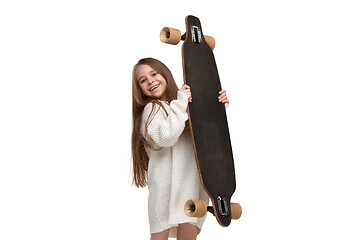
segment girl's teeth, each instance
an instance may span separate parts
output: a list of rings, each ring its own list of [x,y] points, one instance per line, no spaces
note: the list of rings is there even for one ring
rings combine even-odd
[[[157,85],[152,88],[151,89],[152,92],[154,90],[159,86]]]

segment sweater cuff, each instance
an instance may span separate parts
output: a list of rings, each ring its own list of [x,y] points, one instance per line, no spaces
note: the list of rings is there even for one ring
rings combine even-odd
[[[188,103],[189,96],[186,94],[180,91],[178,91],[177,94],[177,98],[180,102],[187,103]]]

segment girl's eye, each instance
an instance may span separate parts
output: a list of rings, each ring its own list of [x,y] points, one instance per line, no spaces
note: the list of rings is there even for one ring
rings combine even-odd
[[[140,83],[142,83],[146,81],[146,79],[142,79],[141,81],[140,79]]]
[[[158,73],[153,73],[152,76],[156,76],[157,74]]]

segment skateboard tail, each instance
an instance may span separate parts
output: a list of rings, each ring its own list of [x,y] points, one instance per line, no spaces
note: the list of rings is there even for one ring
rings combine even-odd
[[[218,222],[221,226],[226,227],[230,225],[232,219],[231,210],[230,200],[220,196],[218,196],[213,202],[213,206],[215,207],[214,212],[218,221]],[[215,200],[215,205],[214,203]]]

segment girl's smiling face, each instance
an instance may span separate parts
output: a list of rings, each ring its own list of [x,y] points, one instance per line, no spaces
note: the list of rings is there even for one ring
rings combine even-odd
[[[166,81],[164,77],[148,65],[139,65],[136,69],[135,73],[140,87],[143,93],[147,96],[151,98],[157,99],[161,99],[166,96],[164,94],[166,91]]]

